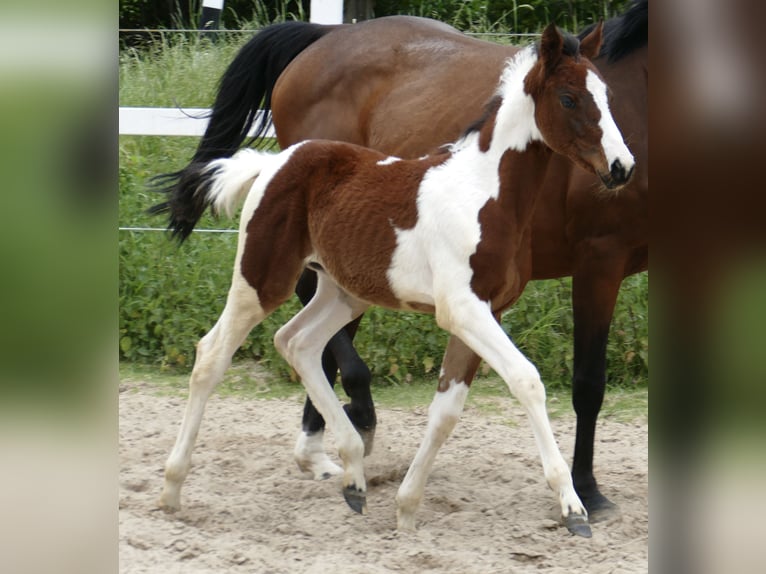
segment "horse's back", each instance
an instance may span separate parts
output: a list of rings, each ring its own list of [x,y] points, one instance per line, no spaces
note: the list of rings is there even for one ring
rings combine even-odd
[[[482,107],[494,92],[503,64],[517,49],[473,39],[442,23],[418,17],[395,16],[373,20],[335,30],[311,45],[294,60],[281,76],[275,87],[272,111],[281,146],[285,146],[301,140],[316,137],[352,142],[404,157],[418,157],[441,145],[455,140],[469,124],[481,114]]]

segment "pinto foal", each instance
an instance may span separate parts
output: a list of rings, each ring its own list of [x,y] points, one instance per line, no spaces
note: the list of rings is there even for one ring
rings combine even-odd
[[[445,151],[417,160],[402,160],[350,144],[317,140],[299,143],[275,155],[244,149],[232,157],[199,165],[197,195],[216,212],[231,213],[244,196],[234,273],[225,308],[216,325],[198,344],[188,403],[177,441],[167,461],[160,506],[169,510],[180,508],[180,490],[191,464],[191,453],[208,396],[223,377],[233,355],[251,329],[290,297],[304,265],[318,270],[318,289],[312,301],[276,333],[274,345],[299,375],[309,395],[334,432],[343,468],[343,493],[349,505],[360,514],[366,510],[366,486],[363,467],[364,445],[323,375],[321,353],[330,337],[372,305],[434,313],[439,326],[455,335],[478,354],[503,378],[530,418],[548,484],[559,496],[562,516],[571,532],[590,536],[587,513],[573,487],[571,475],[555,441],[545,409],[545,391],[536,368],[516,349],[495,318],[517,299],[530,275],[525,254],[535,198],[554,150],[600,176],[606,187],[615,188],[627,183],[635,164],[607,107],[607,88],[588,59],[599,53],[601,25],[580,43],[549,25],[539,45],[526,48],[507,61],[496,95],[487,106],[485,117]],[[470,382],[441,378],[429,414],[426,435],[397,494],[397,527],[412,530],[428,475],[438,451],[462,413]]]

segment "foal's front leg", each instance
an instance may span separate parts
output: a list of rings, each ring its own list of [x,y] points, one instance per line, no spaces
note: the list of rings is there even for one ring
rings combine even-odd
[[[423,498],[426,482],[432,468],[438,451],[452,432],[463,410],[469,387],[480,361],[479,357],[453,336],[449,340],[442,365],[437,392],[429,408],[426,434],[397,493],[397,528],[401,530],[415,530],[415,514]]]
[[[545,390],[537,370],[514,345],[492,315],[486,303],[471,295],[452,299],[446,313],[442,314],[440,323],[482,357],[503,379],[524,408],[530,420],[540,455],[546,480],[551,489],[558,494],[562,517],[571,533],[587,537],[592,536],[586,510],[575,490],[571,474],[554,438],[545,406]],[[437,321],[441,317],[437,308]]]

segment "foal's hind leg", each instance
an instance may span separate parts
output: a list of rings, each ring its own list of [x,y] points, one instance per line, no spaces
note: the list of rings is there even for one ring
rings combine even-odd
[[[351,402],[343,407],[352,422],[362,437],[365,445],[365,456],[369,455],[373,445],[376,422],[376,417],[370,389],[371,377],[370,371],[354,349],[353,341],[360,319],[360,317],[345,326],[333,336],[324,350],[322,357],[322,367],[330,385],[334,386],[338,370],[340,369],[342,385]],[[297,440],[294,452],[296,462],[301,470],[311,475],[316,479],[325,479],[342,471],[326,454],[323,444],[325,421],[307,396],[305,403],[302,421],[302,430]],[[303,304],[307,305],[315,293],[317,284],[317,273],[307,268],[303,273],[296,288],[296,293]]]
[[[190,381],[188,402],[176,442],[166,462],[164,487],[158,505],[169,512],[180,509],[180,493],[182,485],[190,469],[192,451],[198,432],[206,403],[215,386],[221,381],[234,353],[254,326],[264,319],[266,314],[261,307],[256,291],[249,286],[241,276],[235,274],[224,311],[215,325],[198,343],[196,357]]]
[[[355,511],[362,513],[366,510],[366,488],[363,469],[364,446],[361,438],[346,415],[332,388],[328,385],[321,368],[322,352],[328,340],[343,326],[363,313],[367,305],[346,294],[324,275],[320,274],[317,292],[306,307],[276,333],[275,342],[277,349],[299,375],[311,399],[334,433],[340,457],[344,465],[343,487],[346,500]]]
[[[355,351],[348,331],[349,327],[356,327],[359,318],[336,333],[325,348],[322,355],[323,372],[334,388],[334,377],[340,368],[343,389],[352,401],[342,407],[365,443],[365,456],[370,454],[374,438],[376,418],[370,390],[370,371]],[[325,452],[323,445],[325,421],[308,396],[305,403],[302,430],[298,438],[294,453],[297,464],[303,471],[312,475],[316,479],[325,479],[334,474],[340,473],[341,469],[331,461]]]
[[[558,494],[562,515],[568,528],[572,533],[587,537],[591,535],[586,510],[575,490],[569,469],[556,443],[548,418],[545,406],[545,390],[536,369],[513,344],[492,315],[487,304],[471,295],[451,300],[445,313],[437,308],[437,320],[441,326],[457,336],[477,353],[501,376],[527,412],[541,457],[545,477],[550,487]]]

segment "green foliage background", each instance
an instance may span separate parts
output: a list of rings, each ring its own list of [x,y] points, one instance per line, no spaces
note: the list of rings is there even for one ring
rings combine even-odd
[[[167,370],[186,371],[192,366],[196,343],[213,325],[224,306],[236,247],[236,234],[196,233],[180,248],[163,233],[121,231],[119,238],[119,343],[121,360],[151,364]],[[207,107],[212,102],[218,77],[248,35],[237,35],[214,42],[186,35],[167,34],[140,48],[124,48],[120,55],[120,106]],[[373,309],[366,314],[356,340],[360,355],[368,362],[377,384],[405,384],[437,375],[447,337],[430,316]],[[566,279],[530,283],[520,301],[503,317],[503,326],[524,353],[537,365],[548,387],[568,387],[571,379],[572,347],[571,280]],[[145,210],[160,200],[145,188],[149,177],[183,167],[194,152],[198,139],[178,137],[121,136],[119,145],[120,227],[163,226],[164,220],[147,216]],[[627,278],[620,295],[608,347],[610,386],[634,386],[648,381],[648,277],[646,273]],[[294,298],[253,331],[238,353],[237,358],[254,358],[280,376],[293,376],[288,367],[273,349],[273,333],[295,313],[300,305]],[[216,221],[205,215],[197,229],[236,228],[236,221]],[[487,27],[477,26],[474,31],[486,31]]]
[[[533,32],[539,30],[542,24],[552,21],[565,28],[574,29],[584,23],[589,23],[621,13],[631,0],[378,0],[373,0],[373,11],[376,17],[398,14],[408,14],[432,17],[451,24],[462,30],[480,28],[516,32]],[[119,0],[120,28],[197,28],[203,0]],[[310,7],[310,0],[225,0],[222,18],[223,26],[230,29],[240,27],[242,23],[255,21],[261,23],[287,18],[296,19],[307,19]]]

